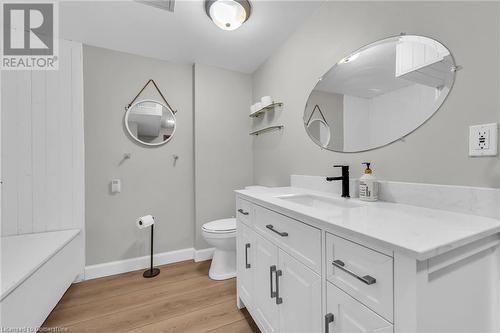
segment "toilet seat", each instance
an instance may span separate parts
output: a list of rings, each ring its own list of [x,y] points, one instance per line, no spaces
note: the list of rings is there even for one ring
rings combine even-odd
[[[226,219],[222,219],[213,221],[206,223],[202,226],[203,231],[210,233],[215,233],[219,234],[226,233],[232,233],[236,231],[236,219],[234,218],[230,218]]]

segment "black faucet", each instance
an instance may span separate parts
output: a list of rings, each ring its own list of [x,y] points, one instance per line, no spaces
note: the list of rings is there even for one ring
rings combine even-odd
[[[327,177],[326,179],[327,181],[342,180],[342,194],[341,196],[345,198],[349,198],[350,197],[349,190],[349,166],[347,165],[334,165],[334,167],[338,167],[342,168],[342,176],[340,177]]]

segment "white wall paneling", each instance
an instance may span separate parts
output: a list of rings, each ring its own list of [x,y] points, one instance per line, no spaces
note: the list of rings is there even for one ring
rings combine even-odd
[[[76,228],[84,229],[84,164],[82,46],[78,43],[60,40],[59,71],[3,71],[2,76],[1,94],[2,118],[2,182],[2,236]]]

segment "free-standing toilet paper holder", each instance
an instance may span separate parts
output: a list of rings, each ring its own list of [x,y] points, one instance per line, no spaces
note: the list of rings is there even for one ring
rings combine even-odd
[[[154,222],[151,225],[151,243],[150,262],[150,269],[144,271],[143,276],[145,278],[151,278],[156,276],[160,273],[160,269],[158,268],[154,268],[153,265],[153,252],[154,232]],[[138,222],[139,226],[143,226],[142,217]],[[154,217],[152,217],[153,219],[154,220]]]

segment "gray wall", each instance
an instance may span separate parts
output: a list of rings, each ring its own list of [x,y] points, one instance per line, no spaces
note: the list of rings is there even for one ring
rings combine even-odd
[[[255,98],[265,95],[272,95],[284,102],[284,109],[275,116],[264,120],[269,123],[286,125],[282,132],[271,132],[254,139],[254,176],[257,184],[268,185],[287,185],[291,174],[333,175],[339,172],[332,168],[332,164],[345,163],[352,166],[352,176],[359,177],[362,171],[361,161],[372,161],[375,174],[382,179],[400,181],[481,186],[500,188],[500,159],[496,157],[468,158],[468,125],[500,121],[500,2],[452,2],[327,2],[294,33],[285,44],[254,73],[253,94]],[[388,36],[396,35],[402,32],[427,36],[439,40],[452,51],[458,64],[464,67],[457,75],[455,85],[444,105],[431,120],[405,139],[386,147],[363,153],[342,154],[322,150],[309,139],[302,123],[303,110],[309,94],[319,77],[323,74],[337,61],[363,45]]]
[[[235,204],[235,196],[233,191],[253,183],[252,140],[248,133],[250,128],[249,107],[252,102],[252,85],[251,76],[213,67],[196,64],[194,70],[195,126],[195,186],[196,208],[195,245],[197,249],[208,247],[201,234],[201,226],[205,223],[212,220],[234,216]]]
[[[84,46],[84,111],[85,123],[86,231],[87,265],[147,255],[149,250],[149,230],[138,230],[134,223],[137,217],[150,213],[156,217],[155,238],[155,253],[192,247],[194,239],[194,188],[192,80],[192,65],[171,64],[167,62],[93,47]],[[124,108],[151,77],[155,80],[171,105],[178,109],[176,134],[170,142],[158,148],[148,148],[135,143],[127,137],[123,126]],[[114,178],[120,178],[122,182],[122,193],[110,194],[109,182]],[[148,90],[142,97],[160,98],[154,91]],[[133,154],[130,160],[121,161],[125,152]],[[176,154],[180,157],[174,167],[172,154]]]

